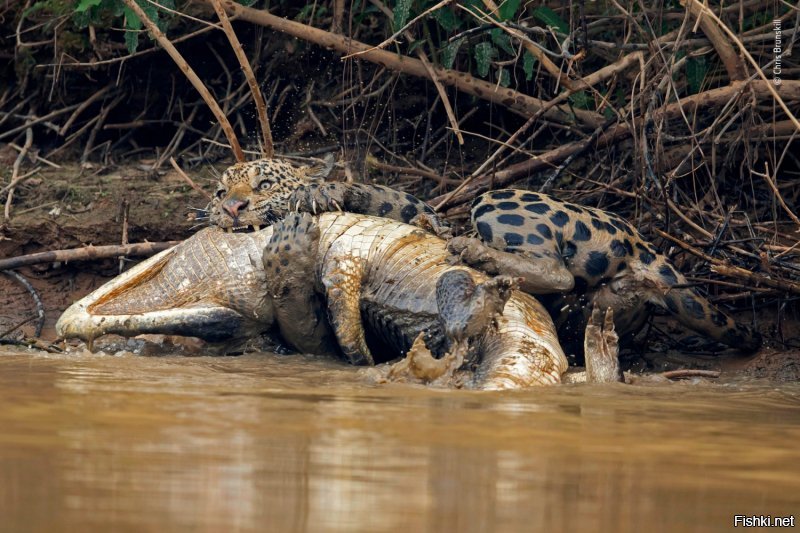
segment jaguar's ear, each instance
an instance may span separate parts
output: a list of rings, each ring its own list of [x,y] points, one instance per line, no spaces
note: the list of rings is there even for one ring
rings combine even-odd
[[[325,181],[329,177],[335,166],[335,156],[331,151],[324,156],[322,163],[313,166],[307,167],[303,169],[307,176],[312,179],[320,181]]]

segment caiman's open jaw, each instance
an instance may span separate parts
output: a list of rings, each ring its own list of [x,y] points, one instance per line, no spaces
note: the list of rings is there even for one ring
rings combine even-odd
[[[80,338],[88,343],[105,334],[116,334],[129,337],[149,333],[198,337],[209,342],[233,344],[269,328],[272,321],[271,303],[264,295],[265,280],[260,255],[271,234],[271,229],[253,233],[231,235],[216,228],[208,228],[180,244],[141,263],[69,307],[55,324],[58,335],[63,338]]]

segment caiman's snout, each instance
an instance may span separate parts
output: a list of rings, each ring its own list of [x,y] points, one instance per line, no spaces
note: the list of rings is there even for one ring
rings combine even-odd
[[[239,212],[245,208],[249,205],[249,199],[229,198],[223,202],[222,206],[225,212],[227,212],[233,219],[237,219],[239,215]]]

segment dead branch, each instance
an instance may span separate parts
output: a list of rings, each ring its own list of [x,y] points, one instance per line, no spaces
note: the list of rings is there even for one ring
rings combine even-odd
[[[150,33],[166,51],[199,93],[214,115],[226,136],[237,161],[242,162],[246,160],[232,126],[225,115],[204,84],[175,47],[139,6],[135,0],[123,0],[126,5],[137,15],[147,28]]]
[[[7,187],[8,191],[5,204],[4,213],[5,220],[9,220],[10,216],[11,207],[16,185],[15,184],[20,182],[19,173],[21,164],[25,159],[33,143],[33,131],[30,127],[25,130],[25,142],[13,164],[12,169],[11,184]]]
[[[768,91],[794,125],[800,132],[800,123],[789,109],[781,96],[775,88],[773,83],[768,79],[761,68],[748,51],[740,39],[705,5],[698,2],[698,0],[681,0],[682,5],[690,4],[694,6],[698,6],[704,16],[710,17],[738,46],[743,54],[754,68],[757,74],[766,85]]]
[[[553,149],[535,158],[512,165],[501,171],[478,177],[451,199],[444,207],[457,205],[468,201],[491,187],[497,188],[506,186],[536,171],[556,166],[572,154],[584,149],[585,140],[580,140]],[[770,96],[773,89],[771,82],[757,81],[739,82],[686,97],[677,102],[661,107],[653,112],[653,120],[667,120],[675,118],[684,113],[695,113],[705,108],[711,108],[723,105],[749,91],[756,99],[763,99]],[[644,117],[636,117],[632,122],[633,126],[628,123],[622,123],[610,128],[597,139],[596,147],[600,148],[607,147],[630,136],[635,127],[640,127],[644,121]],[[800,81],[783,81],[777,90],[784,101],[800,102]],[[442,195],[431,200],[434,205],[440,204],[448,195]]]
[[[57,250],[42,252],[4,259],[0,259],[0,270],[8,270],[41,263],[79,261],[115,258],[122,256],[149,256],[174,246],[181,241],[168,241],[166,242],[140,243],[124,245],[87,246],[80,248],[64,250]]]
[[[726,38],[719,26],[709,17],[704,16],[703,11],[703,5],[693,1],[684,2],[689,11],[697,20],[697,22],[721,59],[731,81],[739,81],[745,79],[745,75],[744,66],[740,58]]]
[[[532,41],[528,38],[520,31],[499,22],[493,18],[481,13],[481,20],[488,23],[493,24],[521,42],[524,48],[541,63],[542,67],[557,80],[562,85],[569,90],[575,90],[575,83],[557,66],[552,61],[543,51],[534,45]],[[492,12],[496,13],[499,8],[493,0],[482,0],[484,5]],[[461,9],[473,15],[476,15],[471,10],[463,6],[459,5]]]
[[[444,88],[428,58],[422,48],[417,48],[415,52],[425,68],[440,97],[452,129],[460,145],[464,145],[464,140],[449,98]],[[389,19],[393,19],[393,12],[389,9],[379,0],[370,0],[372,4],[379,8]],[[404,35],[409,42],[409,44],[413,44],[416,40],[410,30],[405,30]]]
[[[173,157],[169,157],[169,161],[171,165],[183,180],[194,190],[203,195],[209,202],[212,198],[210,194],[195,183],[179,166]]]
[[[695,369],[678,369],[676,370],[662,372],[660,375],[668,379],[684,379],[697,377],[706,378],[719,378],[721,373],[719,371]]]
[[[248,84],[255,103],[264,141],[263,156],[268,159],[274,157],[274,148],[270,125],[267,115],[266,104],[253,70],[235,33],[228,17],[219,0],[212,0],[212,3],[222,25],[224,31],[241,66]]]
[[[765,286],[784,291],[796,294],[800,294],[800,284],[789,280],[779,279],[773,278],[768,275],[750,271],[741,267],[736,266],[729,264],[722,260],[712,257],[698,249],[660,229],[654,228],[655,233],[680,247],[690,253],[712,264],[711,270],[725,276],[732,277],[748,281],[753,283],[757,286]]]

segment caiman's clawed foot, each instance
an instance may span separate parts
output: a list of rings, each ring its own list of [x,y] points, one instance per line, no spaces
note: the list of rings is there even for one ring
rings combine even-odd
[[[427,212],[422,212],[411,219],[409,223],[436,235],[444,240],[448,240],[452,238],[452,230],[450,227],[443,224],[437,215]]]
[[[584,343],[584,349],[586,364],[586,380],[590,383],[624,382],[623,376],[619,366],[618,355],[619,350],[618,345],[619,339],[614,328],[613,311],[609,308],[603,313],[599,308],[595,306],[586,327]]]
[[[501,315],[504,307],[516,285],[517,280],[508,276],[499,276],[477,285],[467,270],[452,270],[445,273],[438,279],[436,287],[436,297],[440,320],[449,343],[453,346],[481,334],[490,326],[496,324],[496,317]]]
[[[520,279],[520,289],[530,294],[543,294],[567,292],[574,288],[574,278],[564,265],[560,258],[547,256],[529,257],[521,252],[514,253],[501,251],[488,246],[476,238],[464,237],[456,237],[448,242],[448,251],[465,264],[482,271],[489,275],[505,275]]]
[[[439,359],[435,359],[426,345],[424,339],[424,333],[420,333],[416,338],[406,357],[390,367],[386,376],[386,381],[419,383],[442,386],[459,386],[463,384],[458,371],[462,365],[468,350],[466,340],[453,346],[451,350]]]

